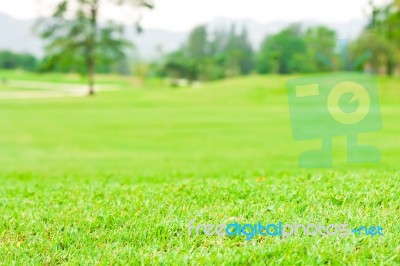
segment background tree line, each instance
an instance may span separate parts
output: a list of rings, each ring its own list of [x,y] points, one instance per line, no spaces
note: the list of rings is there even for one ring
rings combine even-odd
[[[122,27],[111,22],[99,26],[98,17],[99,0],[76,0],[78,8],[74,10],[71,17],[67,19],[69,1],[64,0],[59,3],[52,19],[39,22],[38,33],[46,41],[45,56],[40,60],[31,55],[14,53],[6,51],[0,52],[0,68],[12,69],[17,68],[34,71],[78,72],[91,77],[91,88],[94,82],[94,73],[132,73],[143,76],[149,75],[179,79],[207,81],[254,73],[266,74],[271,73],[283,74],[320,72],[336,70],[361,70],[390,75],[394,74],[399,65],[400,29],[400,0],[395,0],[384,6],[375,6],[371,1],[370,5],[372,9],[367,27],[358,38],[350,43],[346,51],[349,64],[341,63],[340,52],[337,47],[337,36],[334,31],[323,26],[312,27],[304,29],[299,25],[295,24],[277,33],[266,36],[261,45],[256,48],[252,46],[246,29],[233,25],[225,29],[218,29],[212,32],[208,31],[206,25],[198,26],[191,31],[187,40],[179,49],[150,64],[140,64],[132,71],[127,71],[132,63],[127,56],[133,45],[123,37]],[[153,7],[148,1],[136,0],[136,6]],[[115,4],[123,4],[127,1],[116,1]],[[139,23],[136,27],[141,30]]]
[[[221,29],[211,33],[207,32],[206,26],[198,26],[191,32],[187,42],[178,50],[166,56],[159,75],[175,78],[184,78],[190,80],[211,80],[257,72],[261,74],[273,73],[284,74],[321,72],[338,70],[367,71],[379,74],[393,75],[399,67],[400,55],[400,0],[395,0],[383,6],[376,6],[371,0],[370,5],[372,10],[369,19],[368,25],[357,39],[353,40],[345,46],[343,51],[338,48],[338,37],[335,31],[323,26],[311,27],[304,30],[300,24],[294,24],[275,34],[266,36],[260,47],[256,49],[250,45],[246,28],[238,29],[231,25],[231,30]],[[340,54],[346,53],[346,60]]]
[[[249,40],[245,27],[239,31],[233,26],[227,31],[222,29],[216,31],[210,36],[208,33],[205,25],[199,26],[192,30],[186,43],[178,50],[166,56],[164,64],[160,74],[175,78],[185,78],[189,80],[211,80],[240,75],[246,75],[253,71],[255,64],[255,54]]]
[[[18,53],[13,52],[9,51],[0,51],[0,68],[3,69],[17,69],[17,68],[29,71],[35,71],[38,69],[39,61],[36,57],[30,54]]]
[[[372,9],[367,27],[358,39],[352,43],[350,49],[353,54],[360,56],[362,51],[369,50],[371,51],[371,57],[368,61],[368,66],[372,71],[380,73],[385,73],[390,76],[393,75],[399,62],[400,54],[400,0],[392,0],[389,4],[382,6],[375,6],[371,0],[370,5]]]

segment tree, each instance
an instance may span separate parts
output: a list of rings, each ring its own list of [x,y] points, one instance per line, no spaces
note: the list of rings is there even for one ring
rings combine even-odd
[[[365,60],[369,65],[372,72],[378,73],[381,66],[386,66],[386,74],[391,75],[393,70],[391,66],[397,60],[396,56],[396,46],[384,36],[377,34],[372,31],[365,31],[361,36],[350,45],[350,52],[354,58],[362,58],[368,52],[370,52],[370,57]]]
[[[194,28],[191,32],[188,39],[187,43],[185,47],[185,53],[187,57],[186,62],[187,73],[190,74],[186,77],[190,80],[207,80],[209,77],[209,66],[207,57],[211,54],[210,53],[207,30],[205,25],[201,25]]]
[[[123,38],[123,28],[110,21],[104,25],[100,25],[99,20],[99,12],[104,0],[73,0],[75,1],[62,0],[57,6],[51,19],[41,19],[36,26],[36,31],[46,42],[45,50],[46,54],[43,67],[45,69],[62,69],[71,68],[87,76],[89,88],[89,96],[94,94],[95,75],[98,64],[108,64],[124,57],[127,48],[130,47],[130,43]],[[152,8],[152,3],[148,0],[134,0],[133,3],[136,7],[143,6]],[[108,0],[117,5],[125,4],[128,1],[122,0]],[[141,30],[139,23],[136,29]]]
[[[207,38],[207,33],[206,26],[202,25],[194,28],[190,33],[187,44],[186,48],[189,58],[196,60],[200,59],[208,55],[209,46]]]
[[[298,25],[293,25],[274,35],[266,37],[261,46],[261,49],[258,58],[258,69],[259,73],[264,73],[277,72],[281,74],[287,74],[297,72],[305,72],[308,67],[306,43],[300,28]]]
[[[251,73],[254,67],[253,50],[249,40],[247,32],[244,27],[240,33],[237,33],[235,27],[232,25],[230,30],[220,29],[216,30],[212,35],[208,34],[206,26],[202,25],[197,27],[192,30],[187,41],[179,50],[167,55],[164,69],[168,76],[176,78],[185,78],[191,81],[196,79],[205,81],[219,79],[239,75],[245,75]]]
[[[331,63],[335,57],[336,37],[335,31],[322,26],[310,27],[303,31],[299,25],[295,24],[286,28],[274,35],[267,36],[264,40],[257,58],[257,69],[259,73],[278,73],[282,74],[314,72],[328,71],[332,69]],[[325,60],[320,60],[322,58]]]
[[[190,80],[195,80],[197,77],[196,62],[188,58],[185,47],[182,47],[181,49],[172,53],[167,56],[166,61],[164,66],[164,70],[169,77],[176,79],[180,78],[184,78]]]
[[[228,72],[231,72],[227,76],[233,76],[239,74],[247,75],[251,72],[254,66],[253,53],[253,49],[248,37],[248,33],[246,28],[242,28],[241,34],[236,34],[236,29],[233,24],[228,35],[226,44],[224,49],[226,57],[226,67]]]
[[[36,70],[38,64],[38,60],[33,55],[27,54],[20,54],[8,51],[1,51],[0,54],[0,68],[8,69],[12,69],[19,68],[30,71],[32,71]]]
[[[379,62],[375,59],[376,63],[380,65],[384,65],[386,70],[386,74],[390,76],[393,74],[395,66],[398,60],[400,41],[400,0],[393,0],[388,4],[379,7],[374,5],[373,1],[370,1],[370,5],[372,9],[370,16],[370,20],[367,27],[359,40],[369,38],[371,39],[373,48],[384,54],[384,62]],[[375,36],[377,40],[369,37]],[[377,45],[382,45],[382,47],[377,47]],[[373,66],[376,68],[379,66]]]
[[[311,67],[310,71],[317,72],[328,71],[332,70],[332,65],[329,64],[332,63],[335,56],[335,50],[337,42],[337,36],[335,31],[323,26],[317,26],[308,28],[305,33],[305,40],[307,48],[308,54],[307,56]]]

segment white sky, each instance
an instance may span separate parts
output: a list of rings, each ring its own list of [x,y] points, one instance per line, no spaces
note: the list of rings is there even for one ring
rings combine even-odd
[[[143,26],[149,28],[157,28],[175,31],[186,31],[199,24],[208,22],[214,18],[219,17],[224,17],[238,19],[249,18],[261,22],[270,22],[276,20],[292,22],[308,19],[317,20],[323,22],[344,22],[352,19],[365,18],[366,14],[369,9],[368,0],[154,0],[156,5],[154,10],[144,12]],[[24,19],[37,17],[39,15],[50,15],[51,6],[58,0],[0,0],[0,11],[16,18]],[[132,23],[138,16],[138,11],[133,11],[127,8],[123,9],[110,6],[106,6],[102,11],[102,17],[106,19],[110,18],[128,23]],[[376,3],[381,3],[389,0],[375,0]]]

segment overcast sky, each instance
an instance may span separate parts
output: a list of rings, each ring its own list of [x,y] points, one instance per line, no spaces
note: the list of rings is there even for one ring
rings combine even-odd
[[[365,18],[369,9],[368,0],[258,0],[155,0],[156,5],[156,9],[149,12],[145,11],[143,23],[144,27],[166,29],[176,31],[186,31],[199,24],[207,22],[217,17],[224,17],[238,19],[249,18],[261,22],[268,22],[277,20],[293,22],[310,19],[317,20],[323,22],[344,22],[354,19]],[[58,0],[0,0],[0,11],[16,18],[24,19],[37,17],[39,15],[50,15],[51,6]],[[110,6],[106,6],[102,11],[102,17],[105,19],[111,18],[128,23],[132,23],[138,17],[138,13],[126,8],[122,10],[114,8]],[[374,2],[379,3],[386,2],[389,0],[375,0]]]

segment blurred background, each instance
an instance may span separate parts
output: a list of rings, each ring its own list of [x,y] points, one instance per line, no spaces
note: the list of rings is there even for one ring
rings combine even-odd
[[[380,90],[384,130],[359,138],[382,149],[384,167],[394,167],[398,153],[397,129],[400,33],[400,4],[399,0],[371,1],[366,0],[346,1],[289,0],[275,1],[248,0],[244,1],[144,0],[15,0],[0,2],[0,105],[2,109],[0,145],[2,146],[0,161],[4,171],[19,172],[82,172],[85,168],[88,172],[115,171],[141,173],[165,171],[198,173],[204,170],[216,174],[230,172],[296,169],[298,154],[303,150],[320,145],[318,138],[313,142],[297,143],[292,140],[286,90],[286,80],[300,76],[341,71],[353,71],[377,74]],[[340,163],[346,163],[345,141],[334,145]],[[85,96],[96,95],[90,100]]]
[[[176,0],[155,2],[134,0],[127,1],[75,0],[66,1],[48,0],[18,0],[10,2],[3,1],[0,6],[0,69],[18,69],[33,72],[81,73],[84,77],[91,73],[112,73],[136,78],[139,83],[151,78],[168,79],[171,85],[198,84],[202,82],[252,74],[270,74],[312,73],[339,70],[361,70],[389,76],[399,74],[400,5],[398,1],[369,1],[365,0],[320,2],[315,0],[295,1],[229,1],[184,1]],[[346,60],[341,62],[338,42],[347,39]]]

